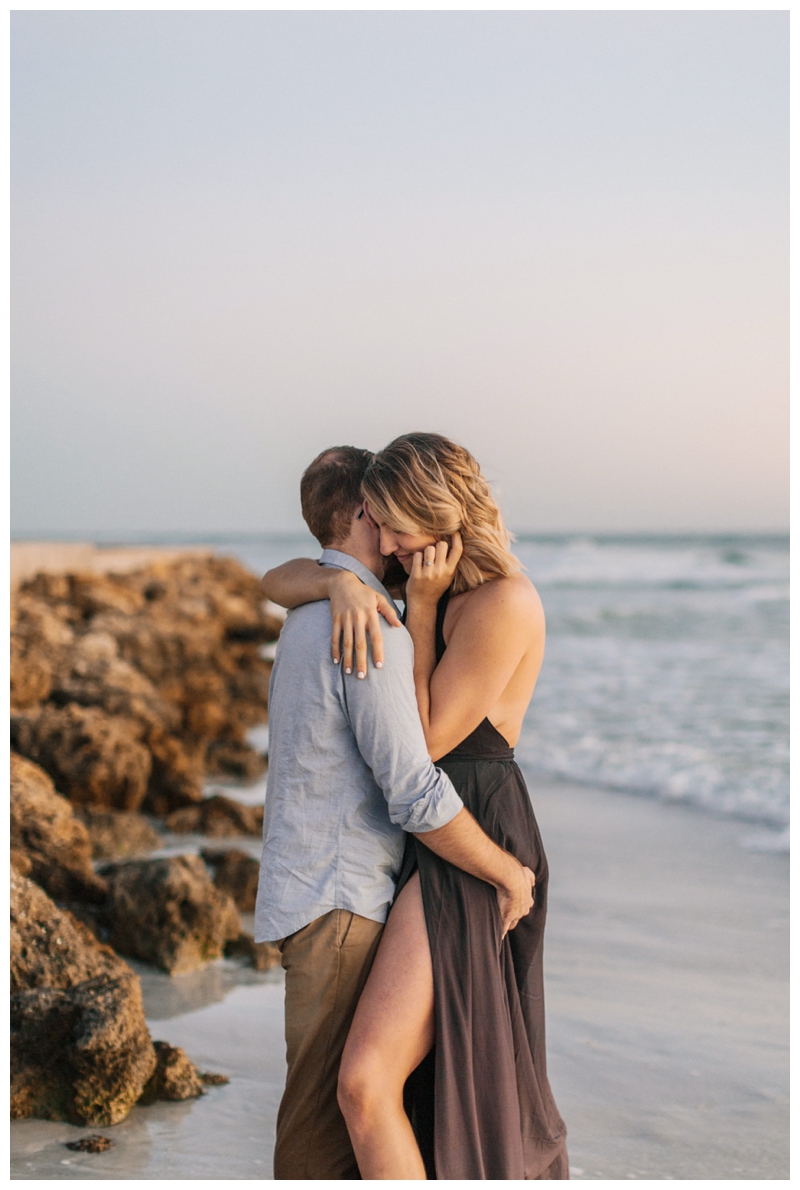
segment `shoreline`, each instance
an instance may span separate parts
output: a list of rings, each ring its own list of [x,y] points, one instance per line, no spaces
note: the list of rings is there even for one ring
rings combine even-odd
[[[746,824],[631,794],[527,777],[552,872],[545,949],[549,1074],[557,1104],[567,1124],[574,1180],[788,1178],[787,1062],[788,864],[786,855],[742,850],[739,837]],[[281,971],[260,974],[224,961],[191,976],[172,978],[142,968],[146,1013],[155,1037],[166,1034],[194,1060],[231,1075],[230,1086],[214,1088],[201,1100],[135,1109],[124,1123],[102,1131],[117,1144],[101,1154],[70,1154],[63,1142],[93,1130],[33,1120],[12,1123],[12,1178],[270,1178],[275,1116],[283,1079]]]

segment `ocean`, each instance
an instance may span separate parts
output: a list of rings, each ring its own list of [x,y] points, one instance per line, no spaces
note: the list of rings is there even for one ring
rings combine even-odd
[[[753,847],[781,850],[788,845],[789,797],[789,542],[787,536],[540,536],[520,535],[513,548],[540,593],[547,619],[547,642],[544,664],[515,753],[531,778],[537,773],[692,804],[711,812],[755,823],[762,829],[751,835]],[[230,553],[258,574],[294,556],[317,556],[319,547],[309,534],[204,538],[222,553]]]

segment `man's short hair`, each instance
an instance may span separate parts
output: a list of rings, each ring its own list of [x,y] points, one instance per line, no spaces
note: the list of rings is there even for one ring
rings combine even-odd
[[[361,483],[374,452],[349,446],[339,446],[327,449],[317,456],[304,472],[301,481],[301,504],[303,516],[311,532],[325,549],[340,543],[349,536],[353,514],[362,502]]]

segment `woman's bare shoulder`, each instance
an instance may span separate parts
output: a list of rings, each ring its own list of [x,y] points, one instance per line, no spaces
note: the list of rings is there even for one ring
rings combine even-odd
[[[484,619],[487,614],[507,622],[511,619],[518,623],[526,622],[534,629],[544,626],[544,614],[540,598],[533,584],[527,576],[521,574],[491,579],[463,596],[463,609],[459,619],[467,623],[474,620]]]

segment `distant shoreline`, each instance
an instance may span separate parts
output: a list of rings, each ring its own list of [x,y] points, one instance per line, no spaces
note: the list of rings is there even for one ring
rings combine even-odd
[[[66,544],[92,544],[98,548],[190,546],[200,548],[211,548],[224,543],[246,543],[290,541],[306,538],[313,540],[307,530],[300,528],[294,530],[239,531],[198,533],[177,531],[148,531],[125,533],[100,532],[82,535],[51,533],[41,535],[20,533],[11,535],[11,545],[41,543]],[[513,530],[514,540],[523,542],[559,543],[590,540],[603,544],[656,544],[673,545],[706,543],[710,546],[723,546],[728,543],[788,543],[791,538],[789,529],[756,531],[656,531],[622,532],[579,530],[552,532],[525,530]]]
[[[94,573],[125,573],[157,561],[170,562],[181,556],[208,556],[214,552],[213,546],[180,547],[169,548],[160,546],[126,545],[100,546],[90,542],[74,542],[25,540],[12,541],[10,551],[10,580],[12,588],[41,572],[60,573],[77,570]]]

